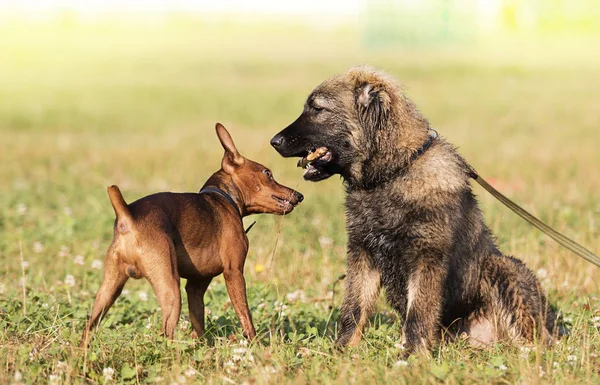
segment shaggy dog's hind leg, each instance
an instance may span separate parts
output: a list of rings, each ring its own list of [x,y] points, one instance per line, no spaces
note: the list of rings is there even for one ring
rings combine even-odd
[[[483,310],[484,318],[494,321],[498,336],[514,342],[531,342],[538,341],[544,344],[552,344],[557,333],[556,326],[556,315],[550,307],[541,287],[535,276],[521,261],[507,256],[495,255],[485,259],[481,290],[484,303]]]

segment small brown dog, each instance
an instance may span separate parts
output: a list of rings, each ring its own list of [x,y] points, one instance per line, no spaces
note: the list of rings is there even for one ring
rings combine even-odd
[[[108,193],[116,215],[113,241],[106,255],[104,278],[96,297],[91,316],[85,328],[82,339],[82,347],[87,345],[90,331],[106,313],[120,294],[128,278],[146,277],[152,285],[162,311],[162,333],[172,339],[181,309],[180,278],[187,278],[186,289],[191,322],[196,336],[201,337],[204,332],[204,294],[213,277],[223,273],[229,295],[246,337],[252,339],[256,335],[248,306],[243,271],[248,248],[248,240],[243,226],[242,217],[253,214],[268,213],[283,215],[290,213],[296,205],[304,199],[301,193],[277,183],[267,168],[240,155],[229,133],[221,124],[217,123],[216,133],[225,151],[220,170],[211,176],[199,193],[156,193],[127,205],[117,186],[109,186]]]

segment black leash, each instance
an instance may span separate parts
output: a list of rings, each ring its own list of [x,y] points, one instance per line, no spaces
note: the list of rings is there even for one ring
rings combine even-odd
[[[241,220],[242,219],[242,215],[239,208],[231,196],[226,192],[216,187],[206,187],[202,189],[201,189],[199,193],[200,194],[212,193],[216,193],[220,195],[226,199],[235,209],[239,216]],[[256,221],[252,222],[245,231],[246,235],[252,228],[256,223]]]

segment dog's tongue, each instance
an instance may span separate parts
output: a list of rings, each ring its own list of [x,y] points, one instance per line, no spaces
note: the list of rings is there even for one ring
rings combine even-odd
[[[312,162],[319,159],[325,155],[327,154],[328,150],[326,147],[318,147],[314,152],[310,152],[307,156],[299,160],[297,164],[297,167],[303,168],[307,168],[308,165],[309,167],[310,162]]]

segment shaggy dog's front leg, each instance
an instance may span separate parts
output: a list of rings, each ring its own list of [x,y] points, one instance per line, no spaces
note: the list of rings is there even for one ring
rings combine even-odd
[[[427,354],[439,336],[440,323],[443,303],[443,294],[447,271],[443,259],[431,258],[421,258],[412,268],[408,278],[407,289],[407,311],[403,331],[404,345],[407,353],[419,352]]]
[[[354,346],[358,345],[362,337],[365,326],[375,307],[380,291],[380,273],[373,264],[370,255],[362,249],[348,246],[348,261],[346,283],[346,289],[341,310],[341,316],[340,329],[336,343],[338,346]]]

